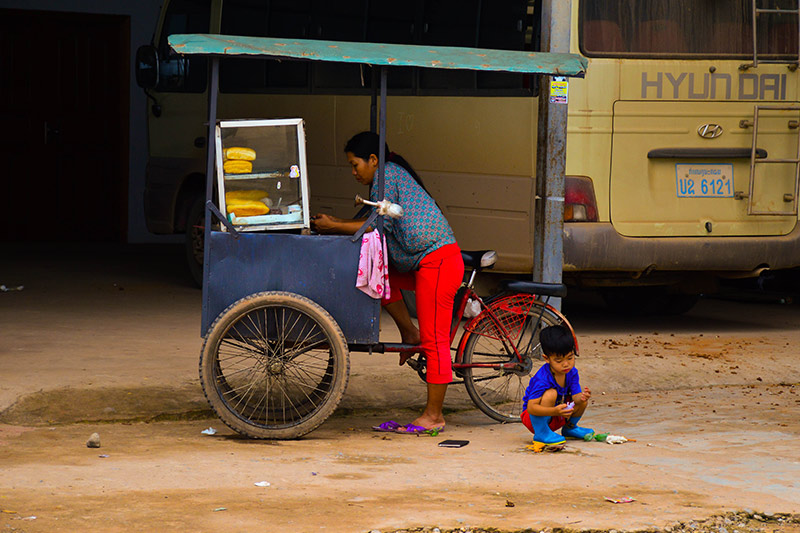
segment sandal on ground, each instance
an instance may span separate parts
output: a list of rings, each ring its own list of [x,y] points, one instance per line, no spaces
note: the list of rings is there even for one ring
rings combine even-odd
[[[402,425],[392,420],[380,424],[380,425],[376,426],[371,427],[374,431],[385,432],[395,432]]]
[[[394,432],[399,434],[414,435],[423,435],[436,436],[440,433],[444,431],[445,426],[442,426],[428,429],[422,426],[418,426],[413,424],[407,424],[407,425],[398,427]]]

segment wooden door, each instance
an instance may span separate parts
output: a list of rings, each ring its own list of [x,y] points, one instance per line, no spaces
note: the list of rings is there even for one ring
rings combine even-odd
[[[129,17],[119,16],[0,9],[0,170],[3,202],[0,211],[0,241],[35,241],[94,242],[125,241],[127,229],[129,78]]]

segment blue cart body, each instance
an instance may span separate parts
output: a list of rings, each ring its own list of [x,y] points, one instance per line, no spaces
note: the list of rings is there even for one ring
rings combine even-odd
[[[206,245],[209,249],[209,267],[205,271],[205,288],[203,300],[202,331],[206,333],[217,316],[233,303],[252,294],[265,291],[287,291],[309,298],[330,313],[350,343],[369,344],[378,342],[380,303],[355,287],[359,258],[361,238],[353,242],[352,236],[301,235],[282,233],[240,233],[238,238],[229,232],[212,231]]]

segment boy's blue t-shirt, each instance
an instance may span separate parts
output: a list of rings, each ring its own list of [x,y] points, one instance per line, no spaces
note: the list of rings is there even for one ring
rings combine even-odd
[[[580,384],[578,371],[575,367],[566,374],[565,381],[565,387],[559,386],[554,377],[548,363],[545,363],[536,373],[531,379],[525,393],[523,400],[523,408],[526,408],[528,401],[532,399],[540,398],[549,389],[556,389],[558,395],[563,397],[568,391],[573,395],[583,392]]]

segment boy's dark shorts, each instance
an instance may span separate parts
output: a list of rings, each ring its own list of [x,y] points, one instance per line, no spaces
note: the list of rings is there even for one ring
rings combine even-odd
[[[550,417],[549,426],[552,431],[555,431],[563,427],[566,423],[566,418],[559,416]],[[531,424],[530,418],[526,410],[521,413],[521,420],[523,424],[531,433],[535,433],[533,428]]]

